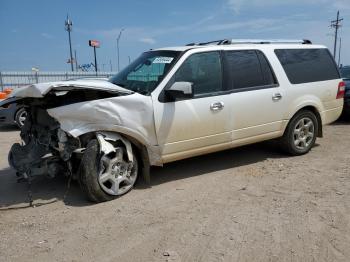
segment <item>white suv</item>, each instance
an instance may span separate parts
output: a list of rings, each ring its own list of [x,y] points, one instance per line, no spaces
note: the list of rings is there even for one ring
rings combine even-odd
[[[21,134],[24,144],[14,144],[9,154],[10,165],[17,170],[17,175],[28,178],[43,174],[52,177],[63,173],[79,181],[83,190],[91,200],[98,202],[109,200],[126,193],[132,188],[139,173],[149,180],[149,168],[153,165],[160,166],[168,162],[266,140],[280,138],[281,145],[289,154],[298,155],[307,153],[315,143],[316,137],[322,137],[322,126],[336,120],[342,112],[344,91],[344,86],[333,58],[326,47],[313,44],[309,41],[226,40],[214,42],[159,49],[147,51],[118,74],[108,80],[87,79],[38,84],[19,89],[4,104],[16,101],[27,106],[28,116]]]

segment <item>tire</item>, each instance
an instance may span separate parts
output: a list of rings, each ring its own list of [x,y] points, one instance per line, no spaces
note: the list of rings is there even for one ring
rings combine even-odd
[[[314,145],[316,141],[319,123],[314,113],[310,111],[306,110],[302,110],[295,115],[291,120],[288,125],[283,136],[280,141],[281,143],[282,150],[291,155],[296,156],[305,154],[309,152]]]
[[[125,181],[119,182],[118,187],[124,183],[129,183],[121,189],[115,190],[109,189],[107,184],[111,184],[111,188],[116,188],[116,180],[120,180],[124,178],[121,174],[126,174],[127,172],[121,172],[122,169],[127,161],[125,160],[126,156],[126,152],[125,148],[120,146],[116,147],[117,153],[110,153],[108,156],[100,153],[99,143],[95,138],[89,142],[82,158],[78,174],[80,186],[82,190],[90,201],[98,203],[112,200],[129,192],[133,187],[136,181],[138,173],[138,162],[133,150],[134,161],[130,172],[132,179],[127,179],[127,175],[125,175]],[[102,183],[102,178],[107,174],[109,175],[108,180]],[[105,163],[107,158],[111,158],[108,166]],[[120,166],[116,164],[121,163]],[[117,163],[113,161],[119,161]]]
[[[19,128],[22,128],[24,126],[25,120],[27,116],[27,112],[26,112],[25,108],[21,107],[23,108],[18,109],[15,115],[15,121]]]

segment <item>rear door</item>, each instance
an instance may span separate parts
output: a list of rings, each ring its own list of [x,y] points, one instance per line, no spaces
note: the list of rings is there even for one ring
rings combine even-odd
[[[275,75],[266,57],[262,51],[256,50],[231,50],[224,52],[225,78],[225,89],[232,92],[230,97],[232,108],[233,140],[252,138],[262,135],[274,136],[278,134],[282,128],[283,117],[286,110],[284,100],[285,92],[279,85]]]

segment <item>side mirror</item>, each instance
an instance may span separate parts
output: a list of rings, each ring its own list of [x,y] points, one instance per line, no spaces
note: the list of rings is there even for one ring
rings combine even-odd
[[[173,100],[187,98],[192,98],[193,96],[193,83],[189,82],[175,82],[169,89],[165,90],[165,93],[167,97]]]

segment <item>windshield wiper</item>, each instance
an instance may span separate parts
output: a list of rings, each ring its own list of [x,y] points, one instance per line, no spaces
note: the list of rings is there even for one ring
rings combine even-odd
[[[135,91],[138,92],[140,94],[144,95],[148,95],[151,94],[147,91]]]
[[[125,85],[121,84],[113,83],[115,82],[109,82],[111,83],[123,89],[123,90],[118,91],[121,92],[128,94],[133,94],[134,92],[135,91],[125,88]]]
[[[121,87],[125,87],[125,85],[124,84],[116,83],[112,82],[113,84],[118,86]]]

